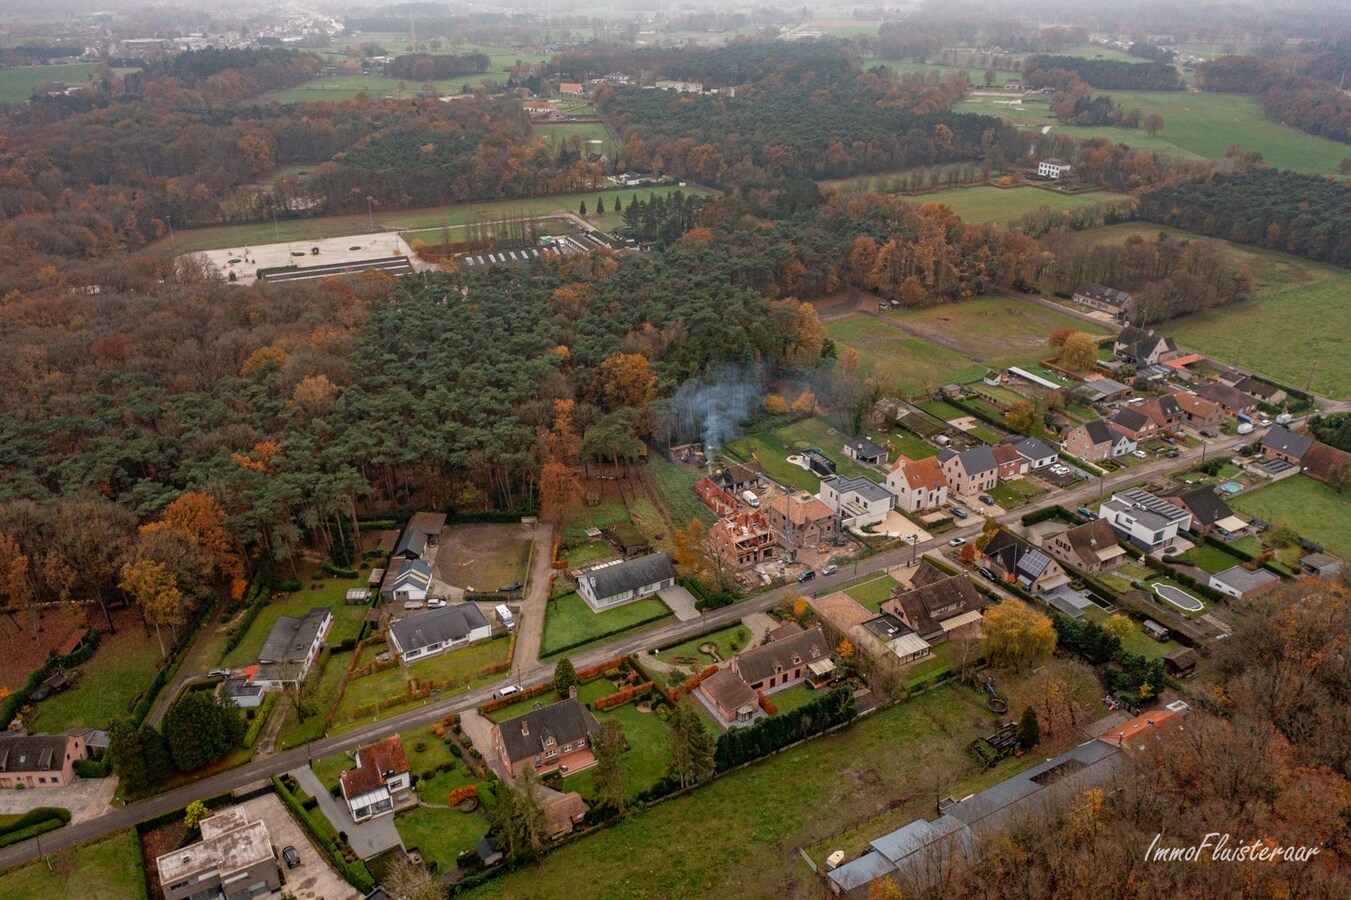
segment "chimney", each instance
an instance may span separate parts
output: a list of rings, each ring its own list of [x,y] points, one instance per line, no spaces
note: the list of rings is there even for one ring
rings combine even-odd
[[[575,683],[569,687],[568,698],[573,700],[577,699],[577,689]]]
[[[523,720],[521,726],[522,736],[528,736],[529,734],[528,720]]]

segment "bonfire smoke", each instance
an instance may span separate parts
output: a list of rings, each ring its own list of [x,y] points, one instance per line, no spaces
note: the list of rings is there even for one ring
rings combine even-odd
[[[712,450],[734,436],[740,424],[747,420],[762,401],[762,390],[753,373],[742,366],[726,365],[701,379],[688,381],[679,388],[674,399],[675,427],[681,441],[701,439],[707,447],[711,456]]]

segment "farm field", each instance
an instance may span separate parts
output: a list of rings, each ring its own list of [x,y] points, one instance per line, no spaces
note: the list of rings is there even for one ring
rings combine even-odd
[[[1242,494],[1229,502],[1232,506],[1248,516],[1257,516],[1279,525],[1289,526],[1306,538],[1324,545],[1328,552],[1345,558],[1351,554],[1351,495],[1338,493],[1332,488],[1301,473],[1251,493]]]
[[[889,313],[886,318],[899,323],[907,331],[970,359],[996,368],[1033,363],[1048,355],[1047,337],[1056,329],[1071,327],[1097,334],[1107,334],[1107,330],[1070,316],[1013,298],[993,296],[939,306],[924,310]]]
[[[147,894],[140,847],[135,830],[128,829],[116,833],[100,841],[52,854],[47,862],[37,861],[5,873],[3,877],[3,895],[9,900],[38,900],[66,896],[71,885],[79,884],[79,897],[91,900],[144,900]]]
[[[12,104],[23,103],[30,99],[33,90],[44,83],[61,81],[69,85],[83,84],[88,81],[92,68],[91,64],[67,64],[47,66],[26,66],[0,69],[0,104]]]
[[[868,61],[866,67],[870,68],[876,65],[883,65],[900,75],[919,73],[927,75],[930,71],[938,71],[944,76],[951,72],[965,72],[975,89],[980,90],[986,86],[984,69],[972,67],[956,67],[905,60],[882,59]],[[1021,78],[1019,72],[996,71],[994,85],[1001,86],[1011,78]]]
[[[423,82],[412,79],[402,79],[375,74],[321,76],[287,90],[265,95],[262,102],[292,103],[297,102],[350,100],[362,92],[374,97],[406,99],[422,96]],[[436,96],[462,93],[466,85],[472,88],[486,80],[504,83],[510,77],[503,69],[518,62],[535,63],[544,61],[545,57],[498,47],[442,48],[439,53],[468,53],[481,50],[489,55],[490,65],[486,72],[435,81]],[[345,44],[376,42],[395,55],[409,52],[407,35],[387,34],[362,34],[357,42],[344,37]],[[335,57],[340,54],[329,52]]]
[[[954,351],[910,334],[898,327],[891,327],[870,316],[855,315],[827,324],[828,335],[838,344],[854,348],[863,364],[884,379],[889,380],[902,395],[914,396],[925,392],[926,388],[951,382],[979,379],[986,369]]]
[[[560,210],[575,213],[580,202],[586,202],[591,209],[597,198],[604,194],[609,209],[612,197],[622,196],[627,204],[635,194],[643,202],[653,195],[664,197],[679,189],[686,195],[708,196],[711,192],[697,187],[665,185],[639,188],[617,188],[568,194],[486,202],[473,202],[405,210],[377,211],[375,218],[379,229],[399,232],[438,229],[443,225],[462,225],[476,221],[518,216],[535,218],[547,216]],[[298,241],[370,232],[367,213],[279,221],[254,224],[176,230],[175,243],[179,252],[191,252],[235,246],[258,245],[279,241]],[[607,227],[613,227],[623,220],[619,214],[607,211],[606,215],[590,218]],[[157,250],[165,250],[170,242],[167,237],[151,246]]]
[[[1351,332],[1351,305],[1344,301],[1351,289],[1351,272],[1280,253],[1224,242],[1234,265],[1251,273],[1254,296],[1241,303],[1160,324],[1157,329],[1173,337],[1180,344],[1302,387],[1306,382],[1315,361],[1312,389],[1337,398],[1351,397],[1351,357],[1344,350],[1340,336]],[[1085,232],[1101,243],[1123,243],[1130,235],[1155,236],[1163,230],[1181,240],[1193,236],[1186,232],[1142,224],[1107,226]]]
[[[508,896],[522,900],[571,897],[575,892],[564,873],[587,872],[589,896],[640,898],[722,895],[731,882],[740,896],[795,896],[816,885],[795,849],[823,842],[900,799],[905,820],[925,813],[933,800],[922,786],[922,773],[940,759],[951,759],[953,746],[964,744],[995,721],[973,690],[945,687],[857,722],[835,736],[821,738],[721,778],[691,794],[662,803],[599,834],[560,847],[537,866],[505,876],[466,894],[475,898]],[[1007,761],[981,777],[982,787],[1032,762],[1032,756]],[[868,839],[882,832],[873,828]]]
[[[934,202],[946,205],[965,221],[974,223],[1007,222],[1046,205],[1053,210],[1068,210],[1123,199],[1126,195],[1105,191],[1065,194],[1030,186],[1003,188],[986,185],[967,186],[907,197],[912,202],[918,204]]]

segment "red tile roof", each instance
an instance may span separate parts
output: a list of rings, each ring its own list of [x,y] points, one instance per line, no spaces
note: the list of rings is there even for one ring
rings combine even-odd
[[[340,778],[345,797],[352,798],[377,789],[385,784],[387,776],[409,772],[409,764],[399,735],[395,735],[357,750],[358,767],[343,773]]]
[[[918,460],[912,460],[903,456],[899,456],[894,463],[891,470],[902,468],[902,475],[912,490],[922,490],[935,491],[947,485],[947,480],[939,465],[936,457],[928,457]]]

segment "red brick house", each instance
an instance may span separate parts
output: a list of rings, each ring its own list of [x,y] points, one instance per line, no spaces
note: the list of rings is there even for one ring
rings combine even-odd
[[[1149,399],[1143,404],[1138,405],[1137,410],[1151,420],[1159,431],[1171,431],[1181,424],[1183,417],[1182,411],[1174,395],[1163,395]]]
[[[1126,552],[1120,545],[1118,536],[1105,519],[1095,519],[1087,523],[1073,527],[1048,539],[1044,545],[1045,549],[1059,560],[1089,573],[1097,573],[1112,569],[1124,562],[1127,556]]]
[[[737,568],[748,566],[773,558],[776,554],[777,546],[774,535],[764,514],[757,510],[738,512],[711,525],[709,536],[710,548],[727,566]]]
[[[1027,473],[1029,469],[1029,463],[1027,459],[1020,455],[1012,444],[1001,443],[990,448],[998,467],[998,480],[1003,481],[1011,480]]]
[[[1136,450],[1136,442],[1127,435],[1112,428],[1103,420],[1092,420],[1081,424],[1068,433],[1063,445],[1066,452],[1081,459],[1095,461],[1121,456]]]
[[[818,628],[810,628],[773,641],[768,644],[744,651],[732,658],[729,668],[754,691],[763,691],[795,684],[811,675],[807,667],[816,662],[831,662],[831,649],[822,631]]]
[[[729,515],[737,510],[737,505],[732,495],[719,485],[705,476],[697,482],[694,489],[698,498],[719,517]]]
[[[574,772],[594,765],[595,759],[590,744],[600,727],[592,712],[577,700],[575,694],[567,699],[545,706],[536,703],[532,711],[492,726],[492,748],[513,778],[520,774],[526,765],[531,765],[539,773],[560,769],[566,772]]]
[[[1151,438],[1157,433],[1157,426],[1149,417],[1139,410],[1130,407],[1126,407],[1119,410],[1111,420],[1109,424],[1113,430],[1124,434],[1137,443]]]
[[[1282,426],[1275,426],[1264,435],[1261,441],[1262,453],[1268,458],[1281,460],[1298,467],[1314,445],[1316,441],[1312,438],[1292,431]]]
[[[724,668],[700,683],[697,690],[710,707],[725,723],[742,725],[749,724],[753,719],[758,709],[758,698],[756,693],[743,679],[738,673],[729,668]]]
[[[1191,392],[1185,391],[1179,391],[1173,395],[1181,411],[1183,423],[1198,429],[1216,427],[1224,420],[1224,411],[1218,404]]]
[[[804,493],[793,493],[788,495],[780,495],[771,500],[766,511],[766,518],[776,539],[785,550],[789,549],[786,542],[791,541],[791,550],[819,545],[832,539],[836,531],[836,513],[815,496]]]

